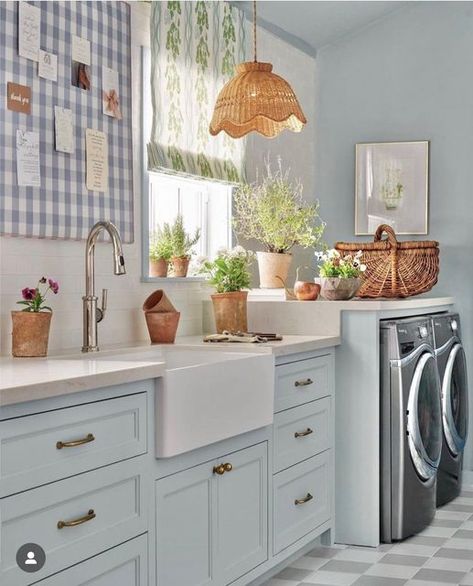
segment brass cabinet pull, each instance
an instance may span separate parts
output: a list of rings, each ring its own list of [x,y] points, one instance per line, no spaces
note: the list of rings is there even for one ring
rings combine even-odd
[[[86,515],[77,519],[69,521],[61,521],[63,520],[58,521],[57,526],[58,529],[62,529],[68,527],[72,527],[80,525],[89,521],[97,517],[93,509],[90,509]]]
[[[218,475],[222,475],[226,472],[230,472],[233,468],[232,464],[227,462],[228,463],[221,464],[217,466],[214,466],[213,471],[214,473]]]
[[[294,382],[295,387],[302,387],[311,385],[315,382],[310,378],[305,379],[299,380],[298,380]]]
[[[305,431],[301,432],[295,432],[294,435],[295,438],[304,437],[309,435],[313,433],[313,431],[311,428],[307,428]]]
[[[305,497],[301,499],[295,499],[294,504],[295,502],[295,506],[304,504],[310,501],[314,498],[310,493],[307,493],[306,497]]]
[[[59,440],[56,444],[56,448],[59,449],[79,446],[93,441],[96,439],[94,435],[92,433],[88,433],[86,437],[76,440],[68,441],[64,442]]]

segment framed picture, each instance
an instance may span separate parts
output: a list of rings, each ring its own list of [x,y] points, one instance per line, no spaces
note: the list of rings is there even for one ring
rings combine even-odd
[[[387,224],[393,227],[397,234],[422,235],[428,234],[428,208],[429,141],[361,143],[356,145],[356,182],[355,205],[355,235],[373,235],[380,224]]]

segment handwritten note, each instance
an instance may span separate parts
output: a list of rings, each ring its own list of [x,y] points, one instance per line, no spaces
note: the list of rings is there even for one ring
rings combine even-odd
[[[39,133],[17,129],[16,138],[17,164],[17,181],[19,186],[26,186],[41,187],[39,145]]]
[[[19,1],[19,8],[18,35],[18,49],[19,55],[26,58],[34,61],[38,61],[40,45],[41,12],[40,8],[32,5],[24,1]]]
[[[108,149],[107,138],[104,132],[91,129],[86,129],[86,186],[88,190],[104,192],[108,189]]]
[[[56,82],[57,80],[57,55],[41,50],[39,50],[38,73],[39,76],[45,79]]]
[[[90,42],[86,39],[73,35],[72,38],[72,60],[76,62],[91,66],[91,59]]]
[[[75,150],[74,145],[74,137],[72,115],[72,110],[62,108],[58,106],[54,106],[55,120],[55,147],[56,151],[71,154],[73,154]]]

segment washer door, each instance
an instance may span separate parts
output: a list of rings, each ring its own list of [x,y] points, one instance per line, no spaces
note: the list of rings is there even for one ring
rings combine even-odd
[[[422,479],[426,481],[435,476],[441,456],[442,438],[442,417],[440,384],[436,362],[434,356],[430,352],[426,352],[421,355],[416,366],[412,379],[408,402],[408,414],[407,419],[408,441],[411,457],[417,472]]]
[[[467,437],[468,423],[468,396],[466,362],[465,354],[461,343],[456,343],[452,348],[448,357],[442,384],[442,404],[444,433],[448,448],[453,455],[456,456],[461,453],[464,448]]]

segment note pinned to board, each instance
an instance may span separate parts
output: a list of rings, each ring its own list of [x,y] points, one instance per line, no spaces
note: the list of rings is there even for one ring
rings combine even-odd
[[[54,106],[55,122],[55,147],[56,151],[71,154],[75,153],[74,142],[73,122],[72,115],[72,110],[63,108],[58,106]]]
[[[72,60],[86,65],[91,65],[91,55],[90,42],[86,39],[73,35],[72,38]]]
[[[92,129],[86,129],[86,186],[88,190],[103,192],[107,191],[108,187],[108,146],[106,134],[100,131]]]
[[[43,50],[39,50],[38,73],[39,77],[52,81],[57,82],[57,54],[49,53]]]
[[[24,186],[41,187],[39,141],[39,133],[36,132],[17,129],[16,136],[17,172],[17,181],[19,186]]]
[[[37,62],[39,58],[40,42],[41,16],[41,9],[24,1],[18,2],[18,51],[19,55],[26,58]]]

